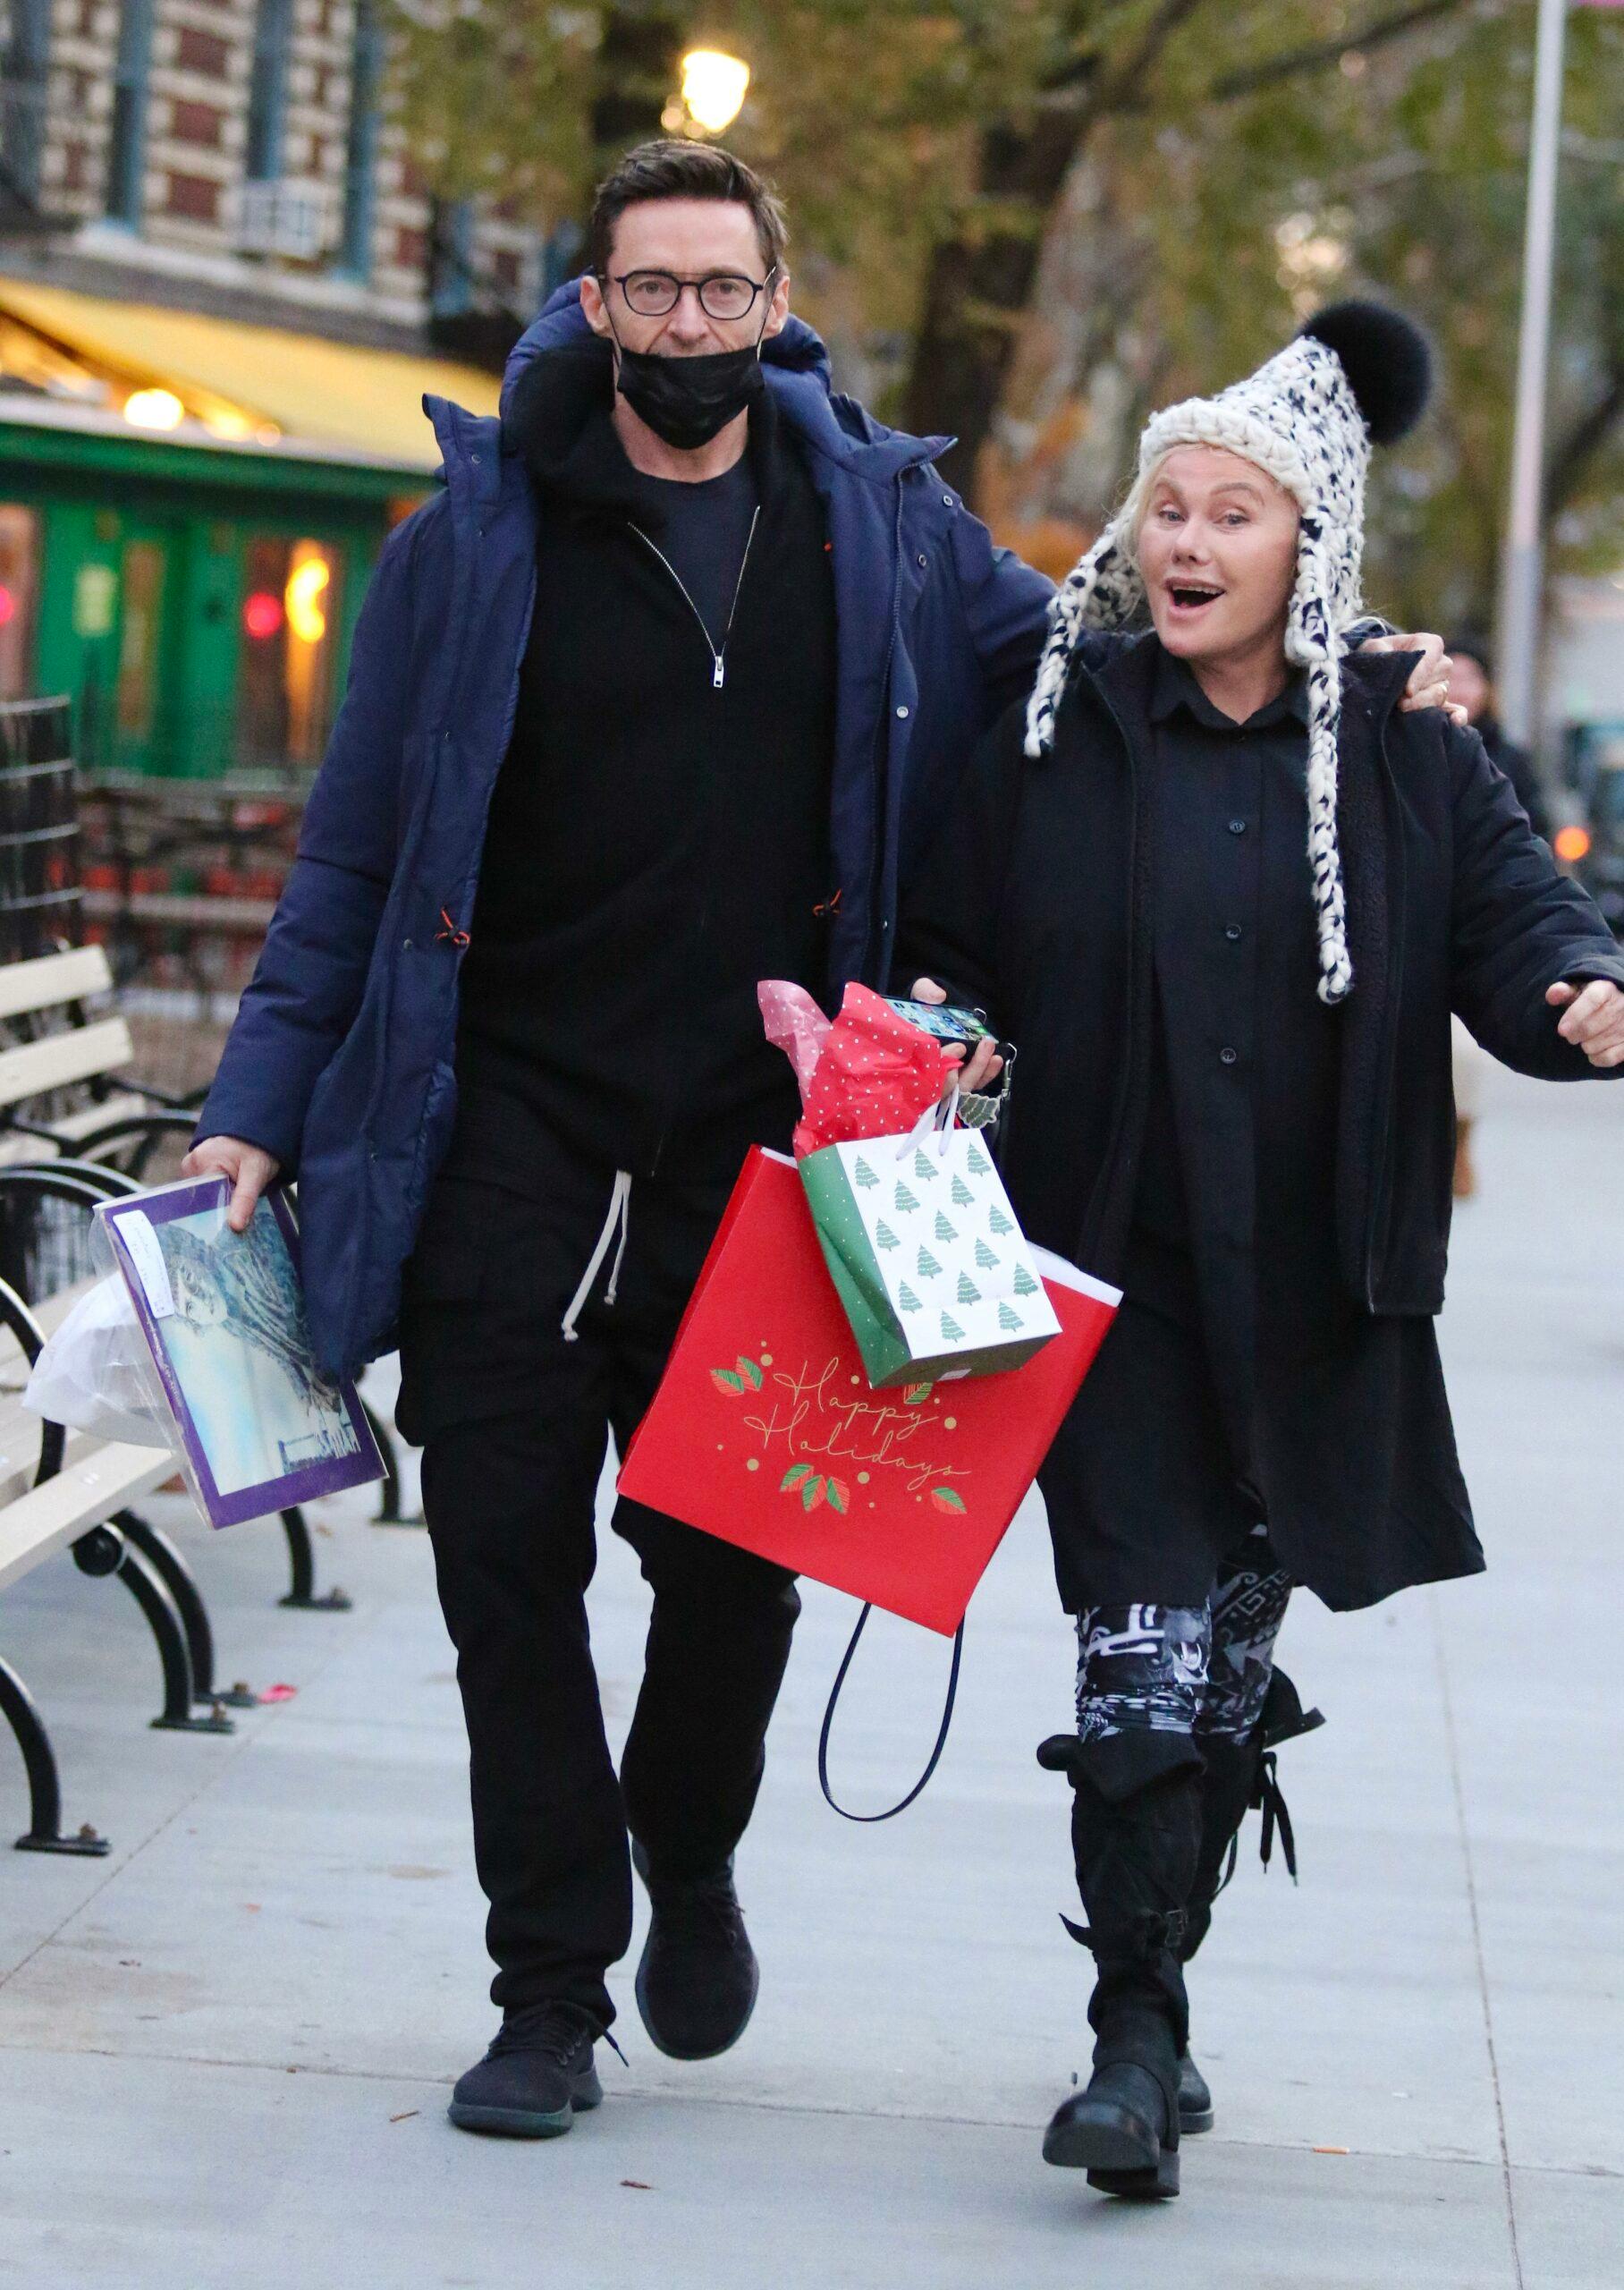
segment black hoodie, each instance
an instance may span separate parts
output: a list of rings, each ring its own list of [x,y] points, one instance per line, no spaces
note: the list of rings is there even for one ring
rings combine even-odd
[[[752,407],[749,451],[760,509],[738,593],[720,687],[709,639],[661,556],[660,495],[628,462],[610,420],[612,368],[605,344],[537,359],[517,385],[503,425],[537,488],[541,511],[536,600],[508,751],[494,793],[461,988],[456,1167],[516,1185],[527,1183],[536,1123],[605,1166],[681,1180],[731,1180],[752,1141],[786,1146],[798,1104],[788,1061],[765,1042],[754,990],[760,978],[788,977],[819,991],[826,967],[829,809],[835,694],[834,609],[820,503],[768,399]]]

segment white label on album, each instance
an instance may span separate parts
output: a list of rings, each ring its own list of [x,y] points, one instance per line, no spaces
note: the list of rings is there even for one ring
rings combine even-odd
[[[156,1232],[147,1214],[135,1209],[119,1218],[119,1227],[154,1319],[174,1316],[176,1310],[167,1268]]]

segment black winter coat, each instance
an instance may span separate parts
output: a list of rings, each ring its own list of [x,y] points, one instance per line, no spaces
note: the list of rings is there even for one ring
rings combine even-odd
[[[1453,1009],[1493,1055],[1520,1072],[1552,1080],[1584,1079],[1595,1070],[1560,1036],[1544,991],[1557,979],[1624,979],[1624,958],[1586,894],[1559,872],[1479,739],[1437,711],[1398,711],[1413,655],[1351,656],[1344,661],[1338,819],[1355,987],[1343,1010],[1334,1195],[1341,1305],[1388,1320],[1434,1316],[1442,1304],[1455,1147],[1449,1016]],[[1152,845],[1146,734],[1157,648],[1150,637],[1083,639],[1050,751],[1035,762],[1023,755],[1023,709],[1013,708],[985,742],[911,889],[899,936],[897,983],[936,976],[956,998],[981,1006],[1019,1051],[1002,1152],[1005,1177],[1029,1236],[1108,1278],[1119,1278],[1136,1192],[1149,1089]],[[1418,1552],[1403,1515],[1402,1466],[1424,1478],[1453,1473],[1452,1438],[1440,1403],[1434,1457],[1400,1453],[1415,1439],[1398,1423],[1379,1428],[1397,1458],[1388,1521],[1369,1520],[1369,1549],[1294,1554],[1298,1573],[1336,1606],[1361,1605],[1409,1582],[1481,1565],[1465,1511]]]

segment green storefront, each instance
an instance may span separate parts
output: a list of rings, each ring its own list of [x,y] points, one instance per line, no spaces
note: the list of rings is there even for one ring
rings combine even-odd
[[[271,449],[260,454],[9,418],[0,407],[0,698],[65,691],[74,701],[76,745],[81,768],[189,778],[309,770],[318,761],[346,669],[351,637],[372,565],[393,518],[410,504],[408,473],[324,462]]]

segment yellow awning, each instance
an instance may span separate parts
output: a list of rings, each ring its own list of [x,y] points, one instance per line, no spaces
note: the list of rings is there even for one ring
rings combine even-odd
[[[280,433],[300,443],[430,472],[441,457],[419,402],[426,392],[445,396],[482,415],[496,411],[500,387],[493,375],[460,362],[336,343],[326,338],[156,306],[110,301],[30,281],[0,276],[0,310],[75,356],[118,386],[167,389],[224,437],[233,413],[248,418],[244,435]]]

